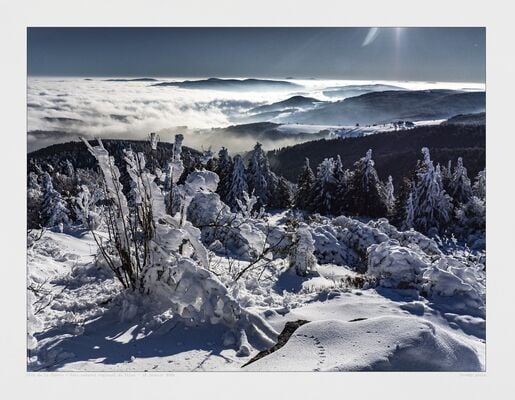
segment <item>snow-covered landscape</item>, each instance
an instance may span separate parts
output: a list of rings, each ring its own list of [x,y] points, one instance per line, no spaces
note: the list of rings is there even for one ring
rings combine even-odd
[[[255,371],[348,371],[371,370],[482,371],[485,364],[485,316],[484,176],[481,172],[472,186],[460,159],[452,174],[445,172],[455,197],[464,197],[453,218],[451,198],[443,188],[440,164],[435,169],[428,150],[422,149],[423,162],[408,197],[399,207],[404,216],[398,229],[385,218],[328,217],[299,210],[303,202],[311,200],[328,214],[335,203],[330,198],[343,189],[342,198],[367,200],[369,216],[379,211],[394,216],[395,198],[391,181],[384,186],[377,178],[370,150],[352,169],[343,171],[329,158],[320,165],[316,177],[307,163],[295,195],[287,183],[270,171],[264,151],[256,144],[247,170],[238,155],[232,159],[223,148],[214,169],[212,156],[201,154],[198,165],[179,183],[185,169],[181,156],[183,136],[177,134],[170,159],[163,170],[147,161],[144,153],[124,149],[124,162],[130,182],[130,192],[124,192],[119,168],[100,140],[96,146],[84,143],[99,164],[100,180],[94,183],[67,161],[67,175],[53,175],[62,182],[85,182],[72,202],[74,219],[66,201],[54,188],[50,174],[43,171],[41,186],[36,172],[29,175],[29,205],[39,204],[47,228],[29,230],[28,244],[28,368],[32,371],[107,371],[111,370],[134,371],[250,370]],[[281,334],[286,336],[277,350],[255,361],[256,354],[277,344]],[[264,211],[273,198],[290,204],[290,208]],[[153,139],[147,144],[150,158],[160,145]],[[452,233],[446,228],[452,220],[461,227]],[[431,239],[412,228],[430,232]],[[313,195],[303,193],[312,185]],[[354,186],[353,179],[366,186]],[[287,323],[299,328],[292,332]]]
[[[211,77],[125,74],[29,75],[27,82],[27,371],[34,372],[310,371],[440,371],[481,372],[486,370],[486,242],[485,83],[479,79],[456,79],[440,75],[406,80],[400,75],[386,79],[329,79],[330,73],[304,79],[276,73],[265,77],[258,75]],[[369,47],[382,31],[383,38],[393,29],[398,40],[404,28],[371,28],[358,49]]]

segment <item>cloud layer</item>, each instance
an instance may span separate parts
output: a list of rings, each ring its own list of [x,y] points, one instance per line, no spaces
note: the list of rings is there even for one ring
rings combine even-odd
[[[157,87],[148,82],[136,81],[116,82],[99,79],[69,78],[62,79],[31,77],[28,82],[28,147],[29,151],[54,143],[77,139],[77,136],[111,138],[140,139],[146,138],[150,132],[159,132],[163,141],[171,141],[174,133],[186,133],[186,144],[198,147],[202,146],[206,148],[212,145],[214,149],[225,146],[235,151],[240,151],[250,148],[253,142],[252,138],[219,137],[199,131],[241,123],[241,116],[256,106],[283,100],[293,95],[302,94],[328,100],[322,93],[326,87],[347,83],[343,81],[295,81],[304,87],[303,91],[289,92],[280,91],[238,92],[227,92],[208,90],[191,90],[172,87]],[[267,144],[267,147],[276,147],[294,143],[298,140],[293,138]]]

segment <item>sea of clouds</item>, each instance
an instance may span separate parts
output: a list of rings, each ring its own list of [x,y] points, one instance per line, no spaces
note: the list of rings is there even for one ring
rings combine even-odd
[[[224,138],[208,133],[211,128],[225,127],[243,122],[246,112],[256,106],[284,100],[294,95],[302,95],[328,101],[339,100],[326,98],[322,93],[325,88],[353,84],[377,83],[364,81],[306,80],[291,80],[303,86],[290,92],[280,91],[247,91],[241,92],[188,89],[166,86],[151,86],[158,82],[125,81],[119,82],[109,81],[105,78],[55,78],[29,77],[27,98],[28,116],[28,137],[27,146],[30,151],[56,143],[75,140],[80,136],[88,138],[108,138],[141,139],[147,138],[150,132],[158,132],[163,141],[172,141],[175,133],[186,134],[185,144],[198,148],[212,146],[215,151],[223,145],[234,151],[241,151],[251,148],[254,141],[250,138]],[[432,88],[443,87],[452,89],[469,88],[481,88],[476,85],[459,83],[395,82],[378,82],[396,85],[410,89]],[[297,139],[291,138],[264,145],[277,147],[294,143]],[[169,82],[178,79],[162,79]]]

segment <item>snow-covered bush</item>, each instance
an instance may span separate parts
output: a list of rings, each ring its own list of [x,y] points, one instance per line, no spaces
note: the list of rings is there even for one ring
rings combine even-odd
[[[182,201],[179,213],[173,217],[166,212],[165,199],[152,174],[145,169],[145,156],[141,153],[125,152],[125,158],[134,193],[135,209],[130,211],[121,188],[118,169],[100,141],[99,146],[93,147],[85,142],[89,150],[99,163],[106,183],[106,192],[115,204],[108,214],[114,216],[110,224],[110,231],[120,230],[113,240],[116,253],[110,255],[107,247],[100,246],[101,253],[125,288],[137,289],[140,293],[154,296],[159,303],[167,303],[176,317],[195,324],[220,322],[231,328],[239,348],[239,354],[247,356],[250,350],[246,335],[251,332],[272,344],[277,333],[259,317],[245,310],[229,295],[225,286],[208,270],[209,263],[206,249],[200,241],[201,232],[186,219],[189,207],[196,194],[213,193],[218,183],[218,175],[208,171],[196,171],[190,174],[183,185],[179,185]]]
[[[401,245],[406,247],[415,246],[419,248],[425,253],[430,256],[441,256],[442,254],[437,243],[432,239],[415,230],[411,229],[404,231],[399,231],[384,218],[379,218],[381,219],[371,221],[367,224],[378,229],[389,237],[389,238],[397,240]]]
[[[460,300],[462,308],[470,308],[480,313],[485,314],[485,298],[486,294],[485,273],[479,264],[467,265],[460,261],[448,256],[444,256],[434,263],[423,272],[424,283],[423,288],[428,296],[438,296],[452,298],[454,302],[454,306],[460,306]]]
[[[242,194],[242,199],[236,199],[238,206],[238,213],[245,219],[253,218],[256,219],[260,218],[264,214],[264,210],[263,206],[259,211],[253,211],[258,201],[257,197],[255,197],[253,191],[250,196],[245,190]]]
[[[310,275],[316,272],[316,267],[317,261],[314,255],[315,247],[315,243],[309,230],[307,224],[301,223],[295,233],[293,240],[293,244],[290,257],[290,267],[295,268],[297,275],[302,276]]]
[[[425,253],[417,249],[401,246],[397,240],[390,239],[388,241],[372,245],[368,249],[368,266],[367,273],[375,277],[379,278],[379,284],[384,287],[401,288],[417,288],[422,281],[422,275],[429,261]]]
[[[266,242],[266,235],[250,220],[245,219],[240,215],[231,212],[228,206],[222,203],[217,193],[201,193],[196,194],[192,200],[188,210],[188,218],[193,224],[201,229],[203,242],[209,245],[218,240],[224,247],[224,255],[236,257],[245,260],[251,260],[256,257],[263,247]]]
[[[238,355],[245,356],[250,355],[250,346],[247,340],[247,335],[251,333],[258,336],[269,345],[273,343],[277,335],[273,328],[260,317],[242,308],[233,297],[229,295],[227,289],[214,274],[207,270],[201,268],[189,258],[181,258],[166,265],[154,265],[147,269],[143,279],[148,292],[160,302],[168,305],[174,315],[178,316],[188,324],[216,324],[221,323],[232,329],[225,336],[226,344],[236,343],[238,349]],[[232,336],[233,340],[229,340]]]

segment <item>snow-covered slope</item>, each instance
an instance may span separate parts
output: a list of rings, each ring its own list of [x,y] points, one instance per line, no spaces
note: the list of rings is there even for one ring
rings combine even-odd
[[[261,268],[236,284],[228,275],[222,278],[234,298],[249,310],[260,315],[277,331],[281,331],[287,322],[301,319],[311,321],[297,330],[283,348],[245,367],[240,368],[267,345],[256,338],[248,337],[253,348],[248,356],[238,356],[235,347],[224,342],[225,328],[221,325],[188,326],[175,320],[168,310],[119,292],[121,288],[101,261],[94,263],[95,244],[91,235],[78,232],[59,233],[47,231],[28,253],[28,287],[40,287],[38,296],[29,290],[29,370],[90,371],[242,371],[429,370],[483,370],[485,357],[485,316],[470,315],[473,309],[450,312],[443,301],[431,301],[421,297],[415,291],[380,288],[358,289],[349,283],[356,273],[342,265],[326,264],[318,266],[318,276],[301,278],[286,270],[287,265],[281,258],[268,265],[260,277]],[[211,254],[211,263],[217,271],[240,270],[249,264],[245,261],[232,260]],[[269,219],[279,228],[282,224],[281,216]]]

